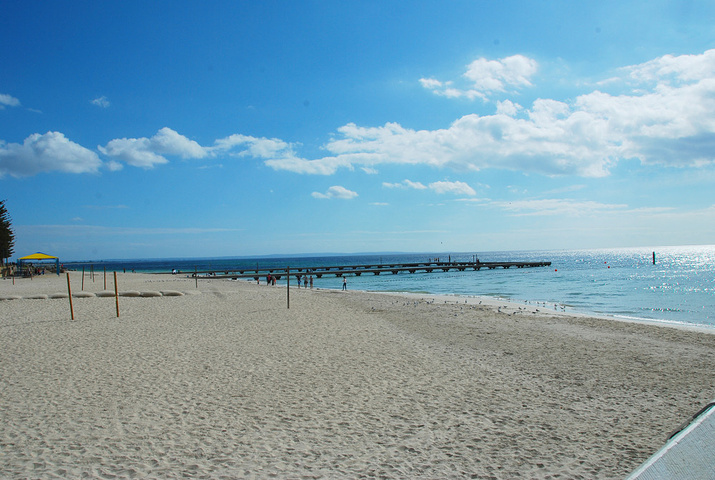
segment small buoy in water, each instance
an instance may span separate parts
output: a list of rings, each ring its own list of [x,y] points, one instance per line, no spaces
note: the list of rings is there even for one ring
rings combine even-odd
[[[559,270],[557,269],[553,270],[556,272]]]

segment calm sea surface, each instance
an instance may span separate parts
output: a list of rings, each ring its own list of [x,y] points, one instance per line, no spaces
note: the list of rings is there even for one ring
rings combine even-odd
[[[173,268],[189,273],[197,270],[225,270],[250,267],[300,268],[331,265],[383,263],[406,263],[424,261],[438,257],[443,261],[473,261],[475,255],[482,261],[551,261],[551,267],[450,272],[382,274],[378,276],[370,274],[348,277],[348,289],[376,291],[408,292],[470,296],[489,296],[521,302],[546,303],[546,307],[574,312],[710,326],[715,329],[715,246],[668,247],[555,251],[532,251],[404,254],[394,255],[365,255],[287,258],[151,259],[91,262],[94,270],[152,272],[170,272]],[[340,289],[343,281],[331,274],[315,280],[315,287]],[[89,268],[91,263],[66,263],[67,267],[75,269]],[[656,264],[653,264],[652,252],[656,252]]]

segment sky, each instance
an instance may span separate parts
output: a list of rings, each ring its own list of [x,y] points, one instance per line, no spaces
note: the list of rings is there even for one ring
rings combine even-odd
[[[715,1],[396,1],[98,1],[49,1],[4,2],[0,22],[0,195],[12,219],[16,257],[40,251],[69,260],[238,256],[324,253],[402,252],[473,252],[715,244]]]

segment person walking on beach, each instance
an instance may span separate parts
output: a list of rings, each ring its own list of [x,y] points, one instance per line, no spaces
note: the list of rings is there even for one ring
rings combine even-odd
[[[343,291],[347,290],[347,281],[345,277],[343,277],[343,282],[342,289]]]
[[[309,281],[310,285],[310,289],[313,289],[313,277],[311,274]]]
[[[304,284],[304,288],[307,289],[308,287],[308,277],[309,276],[305,275],[303,277]]]

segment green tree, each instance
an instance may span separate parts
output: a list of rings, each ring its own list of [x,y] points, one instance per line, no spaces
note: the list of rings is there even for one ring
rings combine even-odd
[[[11,225],[11,219],[5,205],[5,199],[0,202],[0,264],[5,264],[7,259],[11,257],[14,253],[14,245],[15,237]]]

